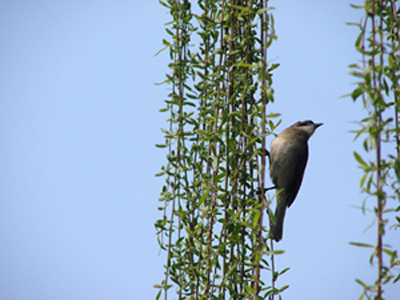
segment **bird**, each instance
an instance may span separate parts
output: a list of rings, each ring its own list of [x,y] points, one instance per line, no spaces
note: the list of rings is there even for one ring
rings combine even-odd
[[[269,170],[271,179],[277,192],[277,203],[275,213],[275,220],[271,225],[271,236],[277,243],[282,239],[283,225],[286,209],[292,205],[298,193],[303,177],[308,157],[308,141],[316,129],[324,123],[315,123],[310,120],[305,120],[296,123],[282,131],[271,143],[270,151],[266,153],[269,157]]]

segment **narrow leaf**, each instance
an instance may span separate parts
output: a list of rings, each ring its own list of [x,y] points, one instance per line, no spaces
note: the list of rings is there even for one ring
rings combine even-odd
[[[355,158],[359,164],[361,164],[364,168],[365,166],[365,168],[369,166],[367,164],[358,153],[354,151],[354,153],[353,153]]]
[[[350,244],[354,246],[361,247],[374,248],[374,246],[369,244],[356,242],[350,242]]]

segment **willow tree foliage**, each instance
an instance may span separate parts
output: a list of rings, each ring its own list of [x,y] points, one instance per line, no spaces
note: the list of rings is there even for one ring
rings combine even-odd
[[[268,220],[266,209],[269,204],[264,195],[266,170],[265,139],[275,128],[280,121],[274,122],[276,115],[267,113],[267,104],[273,101],[272,72],[279,65],[267,63],[267,51],[275,37],[273,18],[265,0],[201,0],[193,2],[186,0],[168,0],[159,2],[169,10],[171,18],[166,30],[169,36],[163,43],[170,56],[169,73],[164,83],[171,89],[162,111],[168,114],[169,127],[164,129],[165,143],[157,146],[168,150],[167,163],[158,175],[166,177],[160,200],[163,217],[155,223],[160,246],[167,254],[164,279],[156,287],[160,289],[157,298],[186,299],[256,299],[278,294],[282,289],[275,288],[275,280],[283,271],[274,273],[272,284],[264,282],[262,273],[271,270],[271,260],[267,261],[273,251],[267,246]]]
[[[359,299],[383,299],[385,284],[395,283],[400,279],[399,268],[400,262],[397,251],[385,242],[385,236],[389,230],[400,227],[400,128],[399,124],[400,114],[400,15],[399,4],[394,0],[372,0],[364,2],[364,6],[352,6],[365,11],[365,15],[359,24],[354,24],[361,30],[354,47],[362,54],[362,63],[350,65],[351,72],[357,79],[356,86],[351,95],[354,101],[362,101],[366,117],[357,123],[361,126],[355,132],[356,138],[363,137],[364,154],[354,153],[355,158],[364,174],[361,179],[361,189],[368,196],[361,207],[364,212],[372,212],[377,229],[375,243],[353,242],[357,246],[370,248],[372,252],[369,263],[377,265],[377,280],[373,283],[366,283],[359,279],[356,280],[363,287],[363,293]]]

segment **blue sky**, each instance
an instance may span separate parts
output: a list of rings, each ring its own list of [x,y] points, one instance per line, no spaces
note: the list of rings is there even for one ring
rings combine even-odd
[[[153,145],[164,142],[160,128],[166,127],[166,115],[158,112],[167,96],[168,87],[153,84],[164,80],[168,62],[167,51],[154,58],[165,37],[164,25],[170,18],[158,1],[0,1],[0,299],[153,299],[157,292],[152,286],[162,280],[165,255],[159,252],[153,223],[161,216],[157,208],[163,180],[154,176],[166,162],[165,153]],[[359,21],[362,12],[351,9],[347,1],[272,1],[278,39],[269,52],[269,58],[282,64],[274,73],[275,103],[268,108],[271,112],[282,112],[283,120],[279,132],[298,120],[309,119],[325,123],[310,140],[310,157],[302,187],[296,200],[287,213],[283,241],[276,246],[287,253],[277,258],[277,268],[292,268],[279,280],[278,285],[290,284],[290,288],[283,293],[284,299],[317,299],[357,299],[362,290],[354,281],[356,277],[371,283],[375,279],[376,269],[368,264],[370,251],[349,246],[349,241],[374,242],[375,230],[363,231],[373,219],[351,206],[361,204],[365,196],[359,193],[359,179],[361,175],[352,154],[354,150],[361,151],[360,142],[354,142],[350,130],[356,128],[351,122],[364,116],[360,104],[339,97],[351,91],[354,79],[348,75],[348,65],[360,59],[353,47],[358,31],[346,25],[346,21]],[[390,231],[386,242],[400,249],[398,233]],[[394,299],[400,290],[399,284],[387,288],[387,299]]]

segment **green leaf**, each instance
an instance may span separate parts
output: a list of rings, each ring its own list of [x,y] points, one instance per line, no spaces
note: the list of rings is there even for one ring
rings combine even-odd
[[[162,42],[166,47],[170,47],[171,46],[170,42],[169,42],[165,39],[164,38]]]
[[[170,47],[169,46],[165,46],[165,47],[159,50],[154,56],[156,57],[157,56],[166,49]]]
[[[400,182],[400,161],[398,158],[396,161],[395,159],[394,168],[395,174],[398,181]]]
[[[278,275],[281,275],[285,273],[289,270],[290,270],[290,268],[286,268],[284,269],[278,273],[280,274]]]
[[[155,176],[158,177],[159,177],[165,174],[165,171],[161,171],[163,172],[156,173]]]
[[[210,188],[206,190],[205,190],[203,195],[198,203],[199,208],[204,202],[207,198],[209,194]]]
[[[280,65],[279,63],[274,63],[276,64],[272,64],[270,68],[269,67],[268,72],[270,72],[278,68]]]
[[[213,170],[216,171],[218,167],[218,157],[216,156],[215,155],[213,159],[212,166]]]
[[[164,148],[168,147],[168,145],[162,144],[156,144],[154,145],[158,148]]]
[[[360,183],[360,187],[363,187],[365,183],[365,181],[367,178],[369,174],[369,173],[366,172],[362,177]]]
[[[171,9],[172,6],[169,5],[163,1],[160,0],[159,3],[163,6],[169,9]]]
[[[274,8],[270,7],[265,7],[267,8],[262,8],[257,10],[257,14],[261,15],[265,12],[270,10]]]
[[[351,7],[355,9],[363,9],[364,7],[364,5],[360,5],[350,4]]]
[[[375,248],[374,246],[369,244],[357,242],[350,242],[351,245],[359,247],[374,248]]]
[[[249,286],[250,285],[245,285],[244,287],[247,293],[253,294],[254,293],[254,289]]]
[[[196,129],[195,132],[197,134],[201,137],[204,138],[208,138],[210,135],[211,134],[207,131],[199,129]]]
[[[266,251],[266,254],[269,255],[279,255],[284,254],[285,251],[283,250],[276,250],[272,251]]]
[[[353,153],[355,158],[359,164],[366,168],[368,167],[368,165],[357,152],[353,151],[355,152]]]
[[[358,279],[354,280],[364,288],[367,288],[367,285],[365,283]]]
[[[396,251],[393,251],[386,248],[384,248],[382,249],[384,253],[385,253],[391,257],[396,256]]]
[[[161,288],[160,289],[156,296],[156,300],[160,299],[162,292],[161,286],[156,285],[153,287],[157,288]]]
[[[361,27],[360,26],[360,24],[359,23],[351,22],[346,22],[346,25],[353,26]]]
[[[351,96],[354,102],[355,101],[356,101],[357,98],[361,95],[362,95],[364,91],[362,91],[364,90],[360,87],[356,89],[352,92]]]
[[[279,113],[272,113],[267,115],[266,114],[266,118],[274,118],[279,117],[282,115]]]
[[[289,288],[289,285],[286,285],[282,286],[279,290],[280,293]]]
[[[261,211],[257,210],[254,215],[253,218],[253,228],[256,228],[258,224],[258,221],[260,217],[260,212]]]

